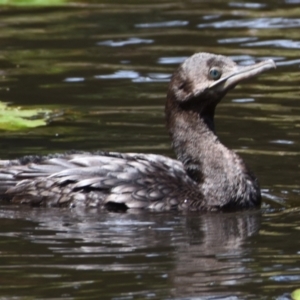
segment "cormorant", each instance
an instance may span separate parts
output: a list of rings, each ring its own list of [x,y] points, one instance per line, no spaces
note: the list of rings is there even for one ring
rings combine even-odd
[[[265,71],[275,68],[275,63],[270,60],[247,66],[239,66],[228,57],[206,53],[197,53],[185,60],[174,73],[169,84],[165,113],[167,125],[178,160],[159,155],[149,154],[103,152],[85,153],[87,152],[56,154],[45,156],[26,156],[21,159],[0,161],[0,197],[14,203],[29,204],[33,206],[46,206],[93,207],[117,210],[125,210],[134,208],[163,211],[168,210],[202,210],[209,211],[260,207],[261,200],[260,188],[256,178],[237,154],[223,145],[215,134],[214,125],[215,108],[228,91],[242,81],[253,77]]]

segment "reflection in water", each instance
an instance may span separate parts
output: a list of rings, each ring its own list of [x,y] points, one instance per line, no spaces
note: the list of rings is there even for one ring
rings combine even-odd
[[[135,292],[146,294],[148,290],[143,288],[147,283],[159,295],[172,295],[178,297],[199,295],[204,296],[228,295],[232,293],[228,288],[248,279],[249,273],[254,272],[247,265],[247,251],[244,246],[249,237],[257,234],[260,226],[260,212],[248,212],[236,214],[205,214],[201,215],[193,214],[182,215],[164,214],[102,214],[98,212],[84,211],[79,210],[75,211],[32,209],[19,210],[12,206],[10,210],[3,206],[0,212],[0,217],[8,217],[15,220],[20,219],[34,220],[38,224],[32,229],[28,226],[23,232],[1,233],[2,237],[10,237],[18,235],[32,243],[47,246],[43,253],[54,253],[56,258],[53,262],[45,257],[40,261],[33,261],[29,256],[26,268],[31,270],[34,274],[45,269],[59,277],[62,284],[66,284],[63,278],[81,270],[91,272],[97,270],[97,275],[87,273],[82,280],[88,280],[109,282],[111,272],[120,277],[124,286],[132,284],[132,279],[137,275],[142,286],[134,288]],[[20,271],[24,266],[9,263],[6,267],[2,265],[0,271],[13,267]],[[150,285],[147,274],[154,271],[155,275]],[[121,294],[125,292],[125,288],[119,288],[116,293]],[[158,285],[163,285],[163,289],[157,290]],[[41,285],[44,279],[36,279]]]
[[[248,251],[243,247],[246,240],[251,236],[257,234],[260,226],[260,213],[254,213],[230,214],[204,215],[198,218],[188,218],[186,222],[186,231],[183,235],[187,237],[188,241],[180,241],[176,243],[175,262],[175,268],[172,272],[172,277],[174,277],[174,286],[177,296],[192,295],[231,295],[232,291],[225,292],[227,286],[232,286],[238,284],[242,281],[247,279],[252,270],[248,268],[243,259]]]

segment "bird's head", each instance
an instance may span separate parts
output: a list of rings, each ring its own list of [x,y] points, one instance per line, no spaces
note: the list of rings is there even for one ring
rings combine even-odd
[[[216,55],[208,53],[197,53],[185,60],[174,73],[169,86],[168,95],[168,103],[183,108],[195,110],[200,114],[207,109],[215,111],[214,109],[228,91],[234,88],[239,82],[249,79],[258,75],[265,71],[276,68],[275,62],[271,59],[254,64],[245,66],[240,66],[228,57],[220,55]]]

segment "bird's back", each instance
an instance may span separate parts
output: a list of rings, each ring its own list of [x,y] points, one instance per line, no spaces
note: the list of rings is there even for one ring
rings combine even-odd
[[[195,184],[186,174],[181,162],[159,155],[145,154],[105,152],[83,153],[70,153],[53,155],[41,157],[35,156],[27,156],[17,160],[5,161],[0,161],[0,189],[1,197],[8,199],[14,203],[26,203],[36,206],[76,206],[119,209],[138,208],[145,208],[157,210],[184,209],[190,199],[202,197],[197,194]]]

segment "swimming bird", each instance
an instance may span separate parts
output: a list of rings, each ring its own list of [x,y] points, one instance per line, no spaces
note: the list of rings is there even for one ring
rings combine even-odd
[[[160,211],[173,210],[208,211],[255,208],[260,206],[261,200],[260,188],[257,179],[238,155],[223,145],[215,133],[214,116],[216,107],[226,93],[242,81],[256,76],[265,71],[275,68],[275,62],[268,60],[246,66],[239,66],[228,57],[207,53],[197,53],[185,60],[174,73],[169,84],[165,109],[167,125],[177,160],[160,155],[151,154],[123,153],[97,151],[92,153],[78,152],[40,156],[26,156],[19,159],[0,161],[0,198],[8,200],[13,203],[28,204],[33,206],[86,207],[117,210],[140,209]]]

